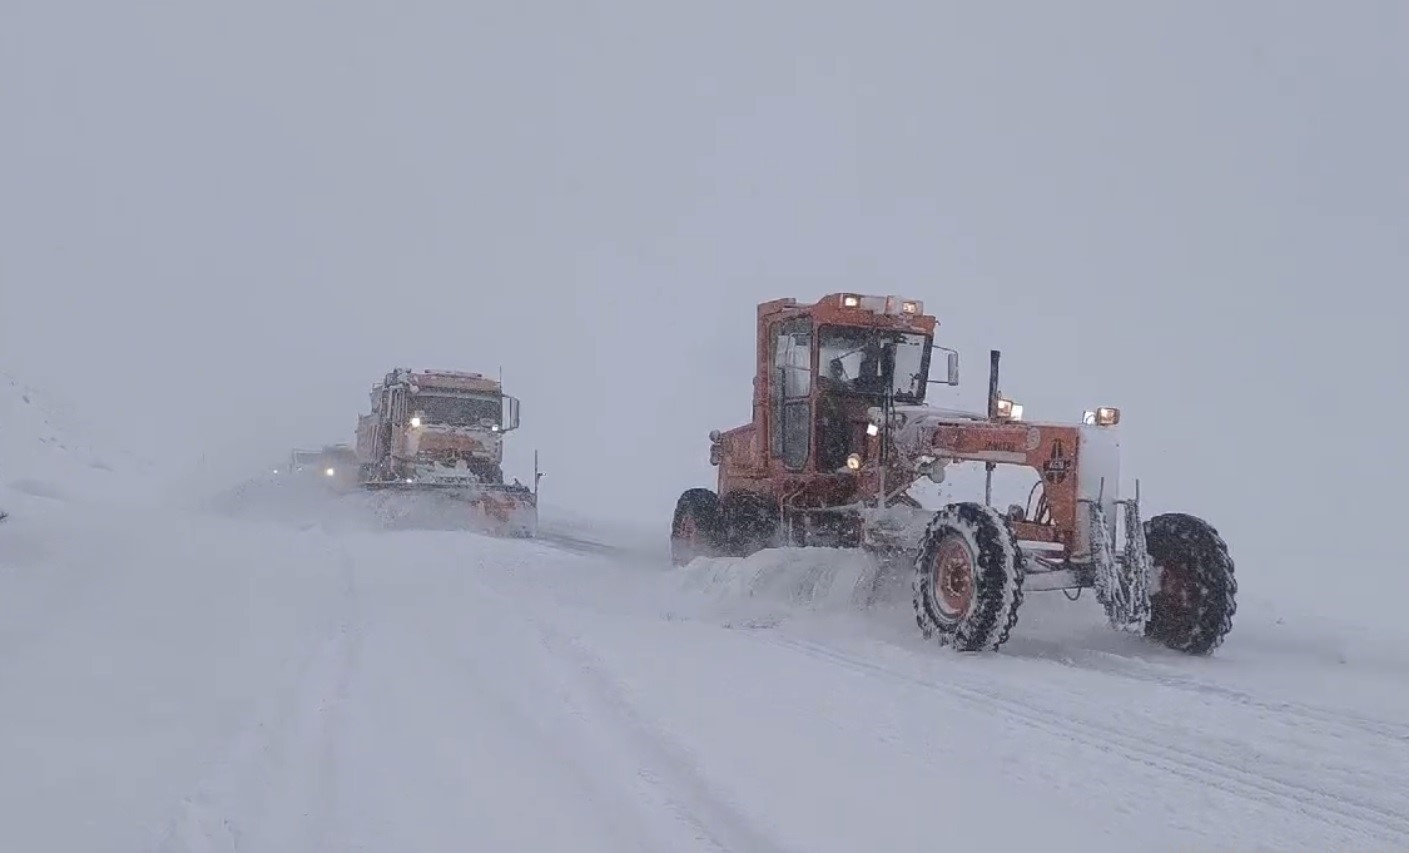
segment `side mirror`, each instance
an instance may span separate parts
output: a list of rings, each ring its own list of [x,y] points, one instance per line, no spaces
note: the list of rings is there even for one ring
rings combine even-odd
[[[939,380],[933,379],[929,380],[929,384],[945,384],[951,386],[957,386],[959,383],[959,355],[957,351],[943,347],[935,346],[932,349],[943,350],[947,355],[947,377],[943,380]]]
[[[520,424],[519,401],[517,398],[506,395],[503,397],[502,426],[502,431],[510,431],[518,428]]]

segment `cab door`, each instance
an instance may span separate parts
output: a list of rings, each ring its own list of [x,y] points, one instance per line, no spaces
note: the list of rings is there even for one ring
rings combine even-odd
[[[811,450],[811,400],[813,365],[813,334],[811,318],[801,317],[775,323],[770,336],[772,350],[770,363],[773,375],[770,384],[770,455],[790,471],[801,471],[807,466]]]

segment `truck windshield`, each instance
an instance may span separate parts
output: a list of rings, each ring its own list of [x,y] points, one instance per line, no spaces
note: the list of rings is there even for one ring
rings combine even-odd
[[[436,395],[420,394],[413,399],[411,407],[413,411],[420,411],[423,423],[459,426],[496,426],[500,424],[502,405],[497,396]]]
[[[917,333],[901,333],[862,327],[826,326],[819,331],[819,374],[823,386],[844,393],[881,396],[885,393],[888,381],[897,401],[917,404],[923,402],[927,385],[930,351],[928,337]],[[887,370],[884,355],[885,344],[894,342],[894,370]]]

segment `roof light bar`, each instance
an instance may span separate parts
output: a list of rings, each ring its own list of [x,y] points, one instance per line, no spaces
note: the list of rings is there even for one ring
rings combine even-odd
[[[868,296],[848,293],[840,295],[840,303],[842,308],[864,310],[873,313],[894,316],[917,316],[923,314],[925,304],[920,300],[896,296]]]

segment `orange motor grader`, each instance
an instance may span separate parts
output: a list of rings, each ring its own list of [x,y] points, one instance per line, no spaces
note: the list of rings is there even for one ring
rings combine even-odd
[[[1085,412],[1080,423],[1025,422],[1021,406],[1000,394],[997,350],[991,353],[987,412],[970,412],[927,405],[929,385],[958,385],[959,354],[934,343],[937,322],[917,299],[836,292],[808,305],[789,297],[757,306],[757,363],[751,423],[710,434],[710,461],[719,468],[716,489],[690,488],[679,497],[672,522],[671,549],[676,566],[700,557],[744,557],[767,547],[862,547],[877,557],[878,577],[899,568],[909,575],[915,619],[923,635],[959,650],[997,649],[1009,637],[1025,592],[1093,589],[1111,624],[1191,654],[1210,654],[1230,630],[1236,591],[1233,562],[1219,533],[1203,519],[1177,512],[1141,519],[1138,495],[1120,496],[1119,409],[1104,407]],[[986,468],[985,497],[926,510],[910,490],[921,481],[943,482],[947,465],[978,462]],[[1037,475],[1026,505],[992,506],[992,474],[998,465],[1021,466]],[[930,379],[936,353],[943,353],[944,379]]]

